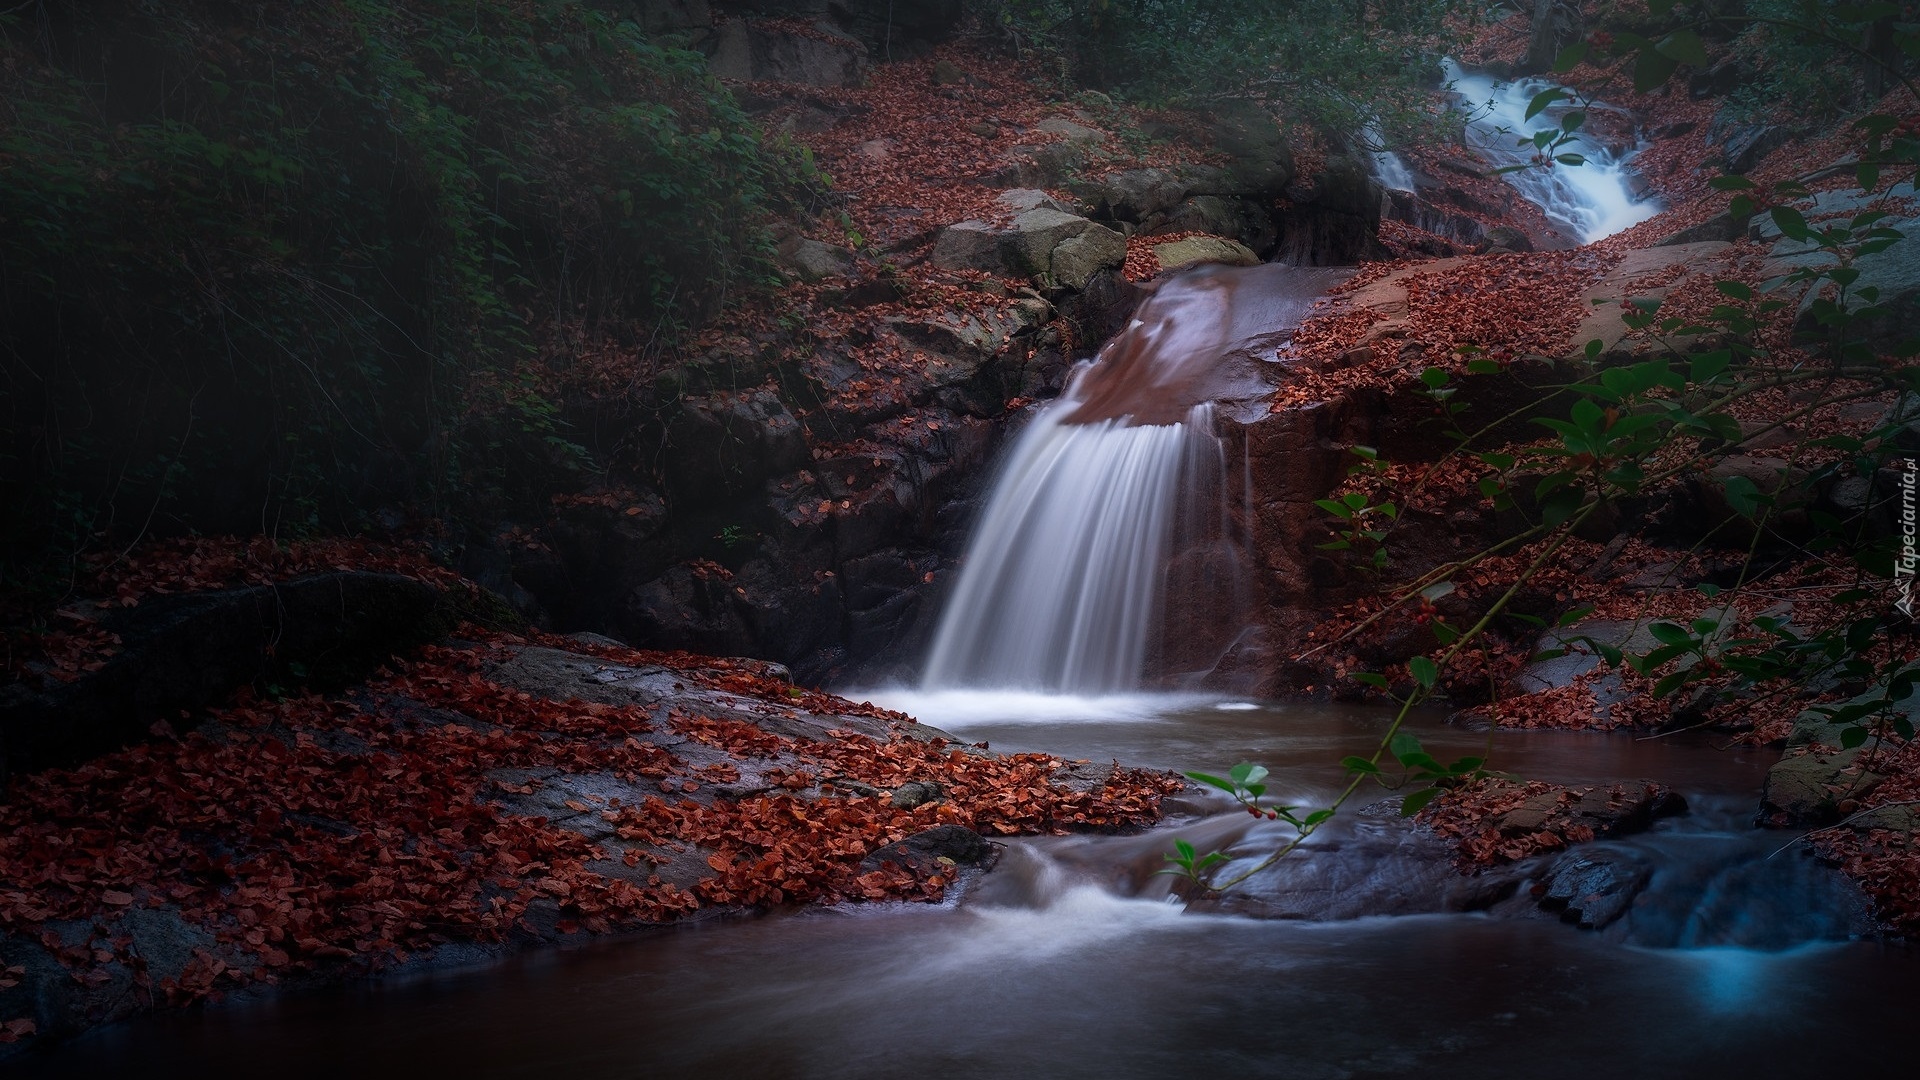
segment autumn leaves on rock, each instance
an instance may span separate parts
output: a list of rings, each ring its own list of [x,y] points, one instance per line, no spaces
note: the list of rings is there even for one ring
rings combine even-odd
[[[897,714],[793,687],[759,663],[632,651],[606,642],[496,636],[468,628],[469,643],[429,649],[345,698],[242,696],[195,731],[111,754],[78,769],[17,778],[0,818],[0,936],[42,958],[6,977],[23,993],[73,978],[73,1025],[112,996],[141,1004],[187,1001],[231,987],[324,972],[337,965],[377,968],[462,942],[490,946],[650,926],[707,909],[940,895],[960,868],[906,860],[861,866],[875,850],[942,824],[993,835],[1133,827],[1151,820],[1177,779],[1123,768],[1099,786],[1068,782],[1069,763],[1042,754],[997,755],[922,732]],[[914,781],[939,795],[911,806],[888,795]],[[156,935],[186,946],[156,952]]]

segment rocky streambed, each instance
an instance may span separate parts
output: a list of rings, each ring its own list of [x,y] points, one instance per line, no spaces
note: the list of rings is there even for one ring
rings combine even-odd
[[[1530,835],[1563,811],[1603,836],[1565,851],[1537,851],[1478,875],[1460,872],[1457,847],[1381,806],[1346,815],[1292,860],[1213,904],[1178,904],[1158,866],[1176,836],[1255,858],[1285,833],[1190,792],[1164,804],[1167,821],[1149,833],[1003,839],[995,868],[932,904],[831,904],[720,927],[706,922],[600,946],[534,954],[468,972],[405,978],[161,1016],[108,1030],[23,1064],[26,1075],[110,1074],[137,1060],[149,1072],[273,1062],[286,1075],[322,1075],[348,1066],[375,1077],[431,1068],[498,1076],[548,1076],[555,1067],[674,1076],[863,1077],[892,1074],[904,1060],[956,1076],[1104,1076],[1232,1067],[1252,1076],[1538,1075],[1567,1061],[1665,1075],[1778,1075],[1807,1069],[1890,1076],[1898,1014],[1920,977],[1906,954],[1850,939],[1861,910],[1841,882],[1798,850],[1767,857],[1788,838],[1751,828],[1754,797],[1771,753],[1595,733],[1497,732],[1492,745],[1500,763],[1574,796],[1527,794],[1484,825],[1498,835]],[[1252,756],[1273,763],[1275,792],[1306,803],[1327,797],[1330,760],[1370,739],[1386,717],[1367,707],[1131,698],[999,711],[989,699],[943,718],[957,737],[1066,764],[1126,757],[1158,765]],[[547,678],[633,685],[660,674],[535,651],[507,661]],[[1422,717],[1414,725],[1436,753],[1486,748],[1488,736]],[[559,795],[509,796],[566,815]],[[817,812],[844,797],[798,800]],[[1113,780],[1086,796],[1112,797]]]

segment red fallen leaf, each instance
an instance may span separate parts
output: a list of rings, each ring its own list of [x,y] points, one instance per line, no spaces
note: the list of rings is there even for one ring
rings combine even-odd
[[[133,900],[132,894],[127,892],[114,890],[103,891],[101,898],[104,903],[116,906],[123,906],[131,904]]]

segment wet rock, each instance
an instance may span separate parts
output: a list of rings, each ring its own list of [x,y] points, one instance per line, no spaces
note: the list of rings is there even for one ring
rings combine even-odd
[[[1260,264],[1259,256],[1242,244],[1215,236],[1196,236],[1169,243],[1154,245],[1153,252],[1163,273],[1201,264],[1212,263],[1236,266],[1252,266]]]
[[[891,865],[912,870],[921,875],[951,871],[960,867],[990,867],[997,857],[998,849],[978,833],[959,825],[948,824],[935,827],[872,851],[860,864],[860,872],[870,872]]]
[[[321,685],[342,683],[447,630],[459,617],[451,600],[433,585],[392,574],[337,572],[271,585],[171,597],[155,597],[100,618],[100,627],[121,637],[121,649],[98,670],[44,691],[17,682],[0,689],[0,776],[79,761],[145,737],[151,725],[222,699],[237,686],[256,680],[288,678],[296,667]]]
[[[1524,231],[1509,225],[1497,225],[1486,232],[1476,247],[1476,253],[1530,252],[1534,250],[1534,244]]]
[[[1515,892],[1526,873],[1519,867],[1494,867],[1474,876],[1462,875],[1451,861],[1451,849],[1442,839],[1399,816],[1397,799],[1336,816],[1300,848],[1228,893],[1190,896],[1189,911],[1239,914],[1262,918],[1332,921],[1383,915],[1401,915],[1488,909]],[[1191,841],[1202,851],[1229,848],[1222,838],[1195,836]],[[1254,844],[1256,851],[1278,841],[1269,837]]]
[[[1291,182],[1284,192],[1292,207],[1277,218],[1279,234],[1276,259],[1298,265],[1349,265],[1381,253],[1378,235],[1384,191],[1364,163],[1350,156],[1330,156],[1311,180]]]
[[[1629,852],[1613,849],[1597,849],[1570,853],[1557,861],[1536,887],[1542,908],[1561,911],[1564,921],[1575,923],[1584,929],[1603,929],[1621,917],[1650,879],[1652,871],[1646,861]]]
[[[942,799],[943,791],[940,785],[930,782],[910,781],[897,787],[890,797],[889,802],[894,808],[909,809]]]
[[[1517,836],[1549,829],[1563,833],[1580,829],[1590,830],[1594,837],[1620,836],[1644,830],[1656,819],[1686,812],[1686,800],[1665,786],[1649,781],[1593,788],[1570,788],[1542,785],[1548,789],[1529,795],[1521,805],[1492,819],[1491,827],[1501,833]],[[1506,782],[1494,782],[1489,789],[1496,789]]]

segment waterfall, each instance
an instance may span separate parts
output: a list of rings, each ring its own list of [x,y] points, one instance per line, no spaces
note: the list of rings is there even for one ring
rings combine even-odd
[[[1214,431],[1215,403],[1253,403],[1262,416],[1271,387],[1261,369],[1319,296],[1351,274],[1351,269],[1268,266],[1204,266],[1155,283],[1128,326],[1075,372],[1062,398],[1042,408],[1012,447],[971,538],[922,675],[921,691],[988,690],[1083,696],[1122,694],[1140,689],[1149,676],[1209,671],[1245,628],[1249,576],[1246,538],[1229,507],[1230,484],[1225,449]]]
[[[1505,179],[1557,223],[1569,228],[1583,244],[1599,240],[1653,217],[1661,209],[1654,200],[1636,198],[1630,186],[1632,149],[1619,152],[1583,137],[1569,148],[1585,157],[1585,165],[1530,168],[1505,174]],[[1496,167],[1531,163],[1536,150],[1527,136],[1538,127],[1557,123],[1566,110],[1565,106],[1552,107],[1528,121],[1525,110],[1536,95],[1559,84],[1534,77],[1504,82],[1483,74],[1467,74],[1451,60],[1443,61],[1446,77],[1471,111],[1467,129],[1469,144]],[[1606,107],[1593,105],[1588,112]]]
[[[1387,190],[1411,192],[1415,190],[1415,182],[1412,173],[1400,155],[1386,148],[1384,133],[1376,119],[1369,119],[1362,129],[1361,142],[1368,155],[1371,176]]]
[[[1085,402],[1084,371],[1068,395],[1036,416],[1017,441],[966,554],[953,599],[939,626],[923,682],[927,689],[984,686],[1086,695],[1121,692],[1138,687],[1161,609],[1161,599],[1183,493],[1217,486],[1221,455],[1209,404],[1195,405],[1180,423],[1131,425],[1122,417],[1075,424],[1074,407]]]

